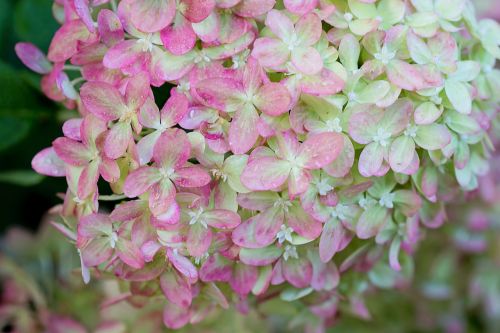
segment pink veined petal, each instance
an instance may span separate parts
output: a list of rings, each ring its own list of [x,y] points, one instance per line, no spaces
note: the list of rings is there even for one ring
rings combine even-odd
[[[117,43],[110,48],[106,53],[103,59],[103,65],[108,68],[113,69],[120,69],[125,68],[133,64],[139,60],[143,55],[143,49],[141,43],[134,39],[132,40],[125,40]]]
[[[324,290],[332,290],[337,287],[340,281],[340,273],[337,267],[334,262],[322,262],[317,254],[308,253],[308,257],[312,263],[313,269],[313,273],[311,283],[311,287],[317,291]]]
[[[129,144],[133,139],[132,130],[129,123],[123,122],[118,122],[110,129],[106,136],[104,144],[104,151],[107,157],[112,159],[116,159],[124,155],[127,149]]]
[[[284,0],[284,4],[286,9],[292,13],[299,15],[303,15],[308,13],[315,9],[318,4],[318,0]]]
[[[322,29],[321,19],[314,13],[310,13],[301,17],[295,26],[296,32],[301,46],[310,46],[315,44],[320,38],[323,30]],[[311,11],[310,5],[316,5],[317,0],[298,0],[302,2],[309,2],[309,4],[305,4],[307,8],[302,8],[302,10]],[[296,2],[297,0],[291,0]],[[286,0],[285,5],[286,7]]]
[[[197,23],[202,21],[208,17],[214,9],[216,4],[216,0],[182,0],[181,2],[187,6],[186,10],[183,14],[190,22]]]
[[[201,187],[207,185],[211,180],[210,176],[206,170],[199,166],[190,166],[186,167],[183,167],[176,170],[174,180],[175,184],[181,187]]]
[[[48,176],[57,177],[62,177],[66,175],[64,161],[59,158],[55,151],[53,147],[49,147],[44,149],[36,154],[31,163],[32,167],[37,173]]]
[[[95,32],[95,28],[93,20],[90,11],[89,4],[89,0],[74,0],[74,4],[75,10],[77,14],[90,32]]]
[[[275,201],[279,200],[279,196],[277,193],[268,191],[269,192],[253,192],[238,194],[237,200],[239,205],[244,208],[250,210],[259,211],[263,211],[273,206]]]
[[[168,100],[161,110],[161,124],[164,126],[169,127],[173,126],[181,121],[187,113],[188,111],[189,102],[187,98],[184,94],[173,94]]]
[[[196,94],[200,97],[203,104],[210,107],[227,112],[232,112],[240,109],[244,102],[238,97],[244,95],[242,84],[235,80],[227,78],[214,78],[212,79],[208,79],[198,82],[194,87]]]
[[[389,162],[392,170],[396,172],[400,172],[404,170],[411,164],[413,156],[415,153],[415,142],[411,137],[407,136],[400,136],[393,141],[390,147],[389,152]]]
[[[268,246],[274,242],[282,224],[283,224],[284,215],[281,209],[271,208],[259,214],[258,214],[243,222],[232,232],[232,240],[236,245],[247,248],[262,248]]]
[[[40,74],[47,74],[51,72],[52,68],[52,64],[48,60],[44,54],[34,45],[30,43],[21,42],[16,44],[15,49],[16,54],[23,63],[23,64],[29,68],[33,71]]]
[[[341,178],[347,175],[351,169],[354,163],[355,155],[355,150],[353,145],[351,141],[347,135],[342,135],[344,139],[344,146],[339,156],[331,163],[322,168],[323,170],[332,177]]]
[[[176,191],[175,187],[171,180],[167,179],[164,179],[159,182],[155,183],[150,189],[149,203],[149,207],[152,212],[155,216],[161,215],[168,211],[172,203],[175,199]]]
[[[178,306],[186,309],[191,305],[192,299],[191,286],[188,281],[185,277],[180,275],[176,270],[170,269],[164,272],[160,277],[160,286],[163,293],[168,300]]]
[[[269,11],[266,17],[265,25],[278,37],[282,40],[288,40],[293,33],[295,33],[295,28],[292,21],[284,14],[280,11],[272,9],[274,10]]]
[[[370,207],[362,213],[356,225],[356,234],[359,238],[363,239],[367,239],[376,236],[379,232],[383,228],[387,221],[389,216],[389,210],[386,208],[379,205],[374,206]]]
[[[262,15],[270,11],[274,6],[277,0],[241,0],[235,9],[235,13],[240,16],[254,18]]]
[[[321,234],[322,228],[322,224],[318,221],[312,218],[299,204],[295,203],[289,208],[289,211],[286,216],[287,224],[299,235],[307,239],[313,240],[317,238]]]
[[[144,165],[150,162],[153,157],[153,151],[156,144],[161,134],[161,131],[155,131],[147,135],[142,138],[137,144],[137,152],[139,156],[139,161],[140,165]]]
[[[158,80],[160,85],[165,81],[179,80],[191,71],[195,65],[193,60],[196,55],[191,52],[182,56],[175,56],[168,52],[154,46],[152,53],[151,64],[150,69],[154,80]]]
[[[108,260],[112,256],[114,251],[109,245],[109,240],[105,238],[99,238],[90,241],[82,248],[80,248],[83,262],[85,266],[90,267],[98,266]]]
[[[337,94],[336,93],[340,92],[344,88],[345,82],[331,70],[323,68],[318,74],[304,77],[300,83],[300,88],[303,93],[320,96]]]
[[[181,328],[189,323],[190,317],[190,312],[183,308],[178,306],[173,303],[167,302],[164,308],[163,313],[163,322],[167,328],[173,329],[177,329]],[[138,0],[141,1],[143,0]]]
[[[223,230],[232,229],[238,226],[241,222],[240,216],[236,213],[229,210],[221,209],[214,209],[216,210],[207,211],[202,214],[202,218],[208,225],[214,228],[223,229]]]
[[[77,52],[80,42],[89,43],[96,40],[96,35],[89,32],[85,24],[79,19],[67,21],[57,30],[53,38],[49,47],[48,59],[53,62],[63,62],[69,59]]]
[[[412,91],[428,88],[425,81],[421,68],[416,65],[409,64],[403,61],[399,60],[392,60],[387,66],[387,75],[389,80],[395,85],[405,90]]]
[[[231,278],[232,272],[232,262],[217,253],[210,256],[202,265],[199,272],[199,276],[201,281],[207,282],[216,281],[227,282]]]
[[[262,86],[259,90],[253,101],[256,107],[262,112],[268,115],[273,116],[278,116],[289,111],[291,102],[291,98],[290,94],[286,88],[280,83],[271,82]]]
[[[173,25],[168,26],[162,30],[160,35],[162,42],[166,49],[174,55],[183,55],[192,50],[196,42],[196,35],[192,27],[191,23],[187,20],[181,15],[178,15]]]
[[[64,122],[62,129],[65,137],[69,138],[76,141],[82,141],[81,134],[81,127],[83,120],[84,119],[78,118],[73,118]]]
[[[297,259],[293,258],[289,258],[288,260],[282,260],[282,272],[285,279],[293,286],[297,288],[305,288],[309,286],[311,282],[312,276],[312,265],[308,259],[302,258]]]
[[[346,229],[343,227],[341,222],[336,219],[330,218],[324,225],[319,244],[319,255],[322,262],[326,263],[330,261],[335,254],[339,249],[344,238],[346,234]]]
[[[340,154],[344,145],[344,140],[343,136],[337,133],[329,132],[316,134],[309,137],[300,147],[297,159],[306,169],[318,169],[327,165],[336,159]]]
[[[378,124],[383,118],[384,114],[383,110],[378,108],[374,108],[368,105],[357,105],[353,111],[350,117],[349,122],[349,134],[355,142],[362,144],[367,144],[373,141],[373,137],[377,134]]]
[[[150,88],[150,84],[149,77],[145,72],[141,72],[141,73],[129,78],[126,88],[125,97],[127,106],[131,110],[137,111],[146,101],[152,97],[152,92]]]
[[[267,67],[277,67],[284,64],[288,60],[290,55],[290,51],[287,47],[282,41],[275,38],[266,37],[262,37],[257,39],[254,43],[254,47],[252,51],[252,56],[256,58],[262,66]]]
[[[80,89],[80,96],[83,103],[87,109],[98,117],[106,121],[116,120],[122,115],[126,107],[124,99],[118,90],[114,87],[107,83],[101,82],[86,82]]]
[[[373,142],[364,147],[359,159],[358,166],[360,174],[366,177],[370,177],[376,173],[381,168],[383,160],[384,154],[383,147],[377,143]]]
[[[133,201],[127,201],[116,206],[114,210],[110,213],[110,218],[115,221],[128,221],[133,220],[141,216],[147,208],[144,201],[140,200],[135,200]]]
[[[213,42],[217,40],[220,34],[221,30],[221,23],[219,13],[214,11],[207,18],[202,21],[198,23],[192,23],[192,27],[196,35],[202,42],[209,43]],[[226,43],[225,40],[220,42]],[[228,42],[235,41],[232,40]],[[237,36],[240,37],[241,35]]]
[[[151,216],[151,223],[155,228],[160,229],[169,229],[170,226],[177,224],[180,220],[180,208],[177,202],[173,201],[167,211],[157,216]]]
[[[146,192],[156,183],[161,180],[161,175],[158,169],[151,167],[147,166],[143,166],[131,172],[127,177],[124,184],[123,190],[125,195],[130,198],[136,197]]]
[[[309,170],[302,169],[296,168],[292,168],[288,179],[288,183],[289,197],[294,198],[299,195],[307,191],[312,177]]]
[[[99,237],[104,235],[108,235],[112,233],[112,221],[107,215],[94,213],[89,215],[88,215],[81,218],[78,224],[78,237],[88,238],[90,239]]]
[[[206,228],[199,223],[194,224],[196,225],[189,226],[186,243],[187,250],[191,256],[196,257],[200,257],[207,252],[212,242],[212,232],[210,228]]]
[[[291,167],[290,162],[271,157],[262,157],[251,161],[245,168],[240,178],[243,185],[252,190],[259,191],[275,189],[279,188],[287,180],[290,173]]]
[[[261,86],[263,83],[263,72],[261,67],[257,60],[253,57],[249,57],[243,71],[243,87],[244,91],[253,95]]]
[[[296,134],[291,131],[285,131],[287,132],[280,133],[276,135],[276,140],[278,145],[278,149],[277,156],[285,160],[290,160],[295,158],[299,153],[300,148],[300,144],[297,138]],[[251,156],[253,158],[253,151]],[[272,156],[274,155],[269,155]]]
[[[71,165],[76,166],[81,166],[85,165],[89,162],[92,157],[89,151],[86,146],[79,142],[63,137],[54,140],[53,145],[54,150],[58,157],[65,162]]]
[[[99,165],[98,161],[93,161],[87,165],[83,170],[79,178],[78,183],[78,188],[77,193],[79,198],[83,199],[86,198],[97,190],[97,184],[99,177]]]
[[[116,252],[119,258],[126,264],[131,267],[136,269],[140,269],[144,267],[145,262],[141,252],[137,245],[132,242],[128,240],[123,239],[119,239],[116,245]]]
[[[283,254],[283,250],[273,245],[265,248],[255,249],[245,248],[241,248],[239,254],[239,259],[245,264],[255,266],[265,266],[273,263]]]
[[[158,1],[156,0],[135,0],[133,1],[129,1],[130,5],[130,18],[135,27],[144,32],[157,32],[169,25],[174,19],[176,12],[176,0],[170,0]]]
[[[231,287],[237,294],[242,295],[246,295],[250,292],[257,281],[258,277],[258,268],[253,266],[246,265],[238,263],[234,266],[231,278],[229,282]]]
[[[197,282],[198,277],[198,273],[196,268],[190,260],[174,251],[171,249],[167,249],[167,256],[169,260],[172,264],[179,272],[185,276],[193,283]]]
[[[172,129],[164,132],[157,141],[157,142],[154,148],[153,155],[154,161],[160,165],[163,169],[176,169],[184,166],[190,155],[191,149],[191,145],[185,132],[179,129]]]
[[[155,102],[153,98],[148,98],[142,106],[138,116],[140,124],[147,128],[159,129],[161,125],[160,112],[158,107]]]
[[[112,11],[108,9],[100,9],[97,19],[99,35],[102,42],[108,46],[112,46],[116,44],[124,39],[124,31],[120,20],[118,16]]]
[[[254,146],[259,136],[257,129],[257,125],[259,118],[259,116],[253,105],[248,104],[235,114],[230,125],[229,132],[229,144],[233,153],[236,154],[244,154]]]

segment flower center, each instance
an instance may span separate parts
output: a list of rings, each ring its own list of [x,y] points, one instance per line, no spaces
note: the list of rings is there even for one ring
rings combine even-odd
[[[351,22],[353,18],[354,18],[352,14],[348,12],[346,12],[343,16],[344,18],[347,22]]]
[[[381,197],[379,201],[380,206],[388,208],[393,208],[393,202],[395,195],[394,193],[384,193]]]
[[[116,232],[113,231],[110,235],[109,238],[110,247],[113,249],[116,247],[116,244],[118,240],[118,236]]]
[[[215,179],[220,179],[225,182],[227,181],[227,176],[224,172],[223,170],[216,168],[210,170]]]
[[[300,45],[300,41],[296,33],[293,33],[287,41],[284,42],[288,45],[288,49],[291,51],[295,49],[296,47]]]
[[[289,242],[290,243],[292,242],[292,238],[293,228],[287,226],[283,224],[282,226],[281,224],[280,231],[277,233],[276,238],[277,238],[279,243],[281,244],[284,243],[285,240]]]
[[[365,210],[374,205],[376,202],[373,198],[369,197],[363,197],[359,200],[358,204],[359,202],[360,207],[364,209]]]
[[[415,138],[417,133],[418,127],[414,125],[408,124],[406,130],[404,131],[404,135],[413,138]]]
[[[391,137],[391,133],[387,131],[383,128],[378,128],[377,133],[373,138],[373,141],[380,144],[381,146],[386,147],[389,143],[388,139]]]
[[[342,128],[340,124],[340,120],[337,116],[336,118],[327,120],[326,122],[326,126],[328,130],[328,131],[333,132],[341,133],[342,132]]]
[[[327,194],[329,192],[334,189],[327,181],[326,179],[321,179],[321,180],[314,182],[314,184],[316,187],[319,194],[323,196]]]
[[[298,259],[298,254],[295,246],[290,245],[286,245],[285,248],[283,255],[284,260],[286,261],[290,258],[294,258]]]
[[[383,47],[382,47],[381,51],[377,53],[374,54],[374,57],[378,60],[382,62],[383,64],[387,64],[395,57],[396,53],[392,51],[387,50],[387,48]]]
[[[189,225],[193,225],[197,223],[200,223],[204,228],[208,228],[208,226],[206,222],[202,217],[202,215],[204,211],[202,207],[199,207],[197,211],[189,211],[188,214],[190,218]]]
[[[276,201],[275,202],[273,206],[275,207],[279,207],[280,208],[284,210],[282,211],[288,212],[290,206],[291,208],[292,204],[289,200],[285,200],[282,198],[281,198]]]
[[[347,206],[340,204],[336,204],[338,205],[334,207],[331,212],[331,217],[341,220],[346,220],[346,216],[345,215],[347,208]]]
[[[172,168],[168,168],[168,169],[161,168],[160,171],[161,176],[165,179],[171,179],[175,172],[176,171]]]
[[[137,43],[142,44],[142,51],[145,52],[151,52],[153,48],[152,37],[153,39],[153,34],[149,34],[145,37],[137,39]]]

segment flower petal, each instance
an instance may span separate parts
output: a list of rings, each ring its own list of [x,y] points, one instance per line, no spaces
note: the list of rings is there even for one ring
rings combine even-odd
[[[245,168],[241,176],[241,181],[243,185],[252,190],[261,191],[275,189],[284,184],[288,177],[291,169],[290,163],[273,157],[263,157],[251,161]]]
[[[101,82],[86,82],[80,89],[80,96],[83,103],[87,109],[98,117],[106,121],[117,120],[122,114],[126,107],[125,102],[118,89],[107,83]]]
[[[159,31],[170,24],[174,19],[176,12],[176,0],[170,0],[159,1],[153,0],[135,0],[133,1],[129,1],[130,5],[130,18],[135,27],[144,32],[155,32]]]
[[[151,167],[147,166],[143,166],[131,172],[127,177],[125,181],[123,189],[124,193],[127,197],[132,198],[136,197],[146,192],[156,183],[161,180],[161,175],[158,169]]]
[[[271,82],[262,86],[259,90],[253,101],[258,110],[268,115],[273,116],[278,116],[289,111],[291,102],[291,98],[290,94],[286,88],[282,84],[278,83]]]
[[[323,133],[312,135],[301,145],[298,153],[297,160],[307,169],[318,169],[327,165],[336,159],[340,154],[343,148],[344,142],[344,137],[337,133],[327,132]]]

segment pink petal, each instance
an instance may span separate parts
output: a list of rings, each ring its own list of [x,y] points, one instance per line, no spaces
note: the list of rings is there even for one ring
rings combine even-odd
[[[289,213],[286,215],[287,219],[287,224],[299,235],[307,239],[312,240],[317,238],[321,234],[322,228],[322,224],[318,221],[314,219],[298,204],[294,203],[289,209]]]
[[[282,40],[287,40],[295,31],[293,23],[282,11],[274,10],[269,11],[266,17],[265,25],[278,37]]]
[[[323,133],[312,135],[301,145],[297,158],[297,160],[301,162],[304,168],[309,169],[318,169],[323,167],[335,160],[340,154],[343,148],[344,142],[343,136],[337,133],[327,132]]]
[[[202,265],[199,272],[200,279],[205,282],[217,281],[226,282],[230,280],[232,273],[232,264],[229,260],[218,254],[214,254],[207,259]]]
[[[171,168],[176,169],[184,165],[190,156],[191,146],[188,137],[184,131],[177,129],[173,129],[164,132],[158,140],[154,148],[153,155],[155,162],[159,164],[163,168]]]
[[[243,0],[235,7],[235,13],[240,16],[254,18],[262,15],[270,11],[274,7],[276,0]]]
[[[176,170],[174,182],[181,187],[199,187],[207,185],[211,180],[210,176],[206,170],[199,166],[192,166],[190,167],[184,167]]]
[[[163,293],[168,300],[178,306],[187,309],[191,304],[192,298],[191,287],[189,283],[185,277],[180,275],[176,270],[170,269],[164,272],[160,277],[160,286]]]
[[[163,107],[161,111],[161,122],[163,125],[168,127],[173,126],[181,121],[184,117],[188,111],[189,102],[186,96],[182,94],[174,94],[168,99],[166,103]]]
[[[108,46],[112,46],[124,39],[124,33],[122,25],[120,20],[118,16],[112,11],[108,9],[100,9],[97,19],[98,27],[99,34],[102,42]]]
[[[167,302],[164,308],[163,313],[163,322],[167,328],[174,329],[178,329],[188,324],[190,319],[190,312],[183,308],[178,306],[173,303]]]
[[[330,218],[324,225],[320,240],[319,247],[319,255],[322,262],[326,263],[330,261],[335,254],[339,249],[346,235],[346,231],[339,220]]]
[[[256,107],[262,112],[268,115],[273,116],[278,116],[289,111],[291,102],[291,98],[290,94],[287,89],[283,85],[278,83],[271,82],[262,86],[259,90],[253,101]]]
[[[277,189],[283,184],[284,184],[288,177],[291,169],[290,163],[273,157],[263,157],[251,161],[245,168],[241,176],[241,181],[243,185],[250,189],[259,191],[266,190]]]
[[[377,171],[381,168],[384,156],[384,152],[383,148],[380,144],[373,142],[364,147],[361,153],[359,160],[358,166],[360,174],[366,177],[369,177],[376,174]]]
[[[57,30],[53,38],[49,47],[48,59],[53,62],[63,62],[69,59],[77,52],[80,42],[89,43],[95,41],[96,35],[89,32],[89,31],[85,25],[80,19],[66,21],[58,30]]]
[[[176,190],[174,184],[168,179],[163,179],[163,180],[153,185],[150,190],[149,203],[149,207],[153,214],[157,216],[163,214],[168,211],[171,205],[175,198]]]
[[[262,248],[271,244],[275,241],[277,233],[278,233],[283,222],[284,217],[283,212],[279,209],[271,208],[263,212],[254,216],[240,224],[232,233],[232,240],[236,245],[247,248]]]
[[[347,175],[351,169],[354,163],[355,156],[355,152],[354,147],[351,141],[347,135],[342,135],[344,138],[344,146],[339,156],[331,163],[322,168],[323,170],[332,177],[341,178]]]
[[[299,15],[303,15],[308,13],[315,9],[318,4],[318,0],[284,0],[284,4],[286,9],[290,11],[292,13]]]
[[[132,198],[136,197],[146,192],[156,183],[162,178],[157,168],[146,166],[137,169],[131,172],[127,177],[124,184],[123,189],[124,193],[127,197]]]
[[[313,75],[319,73],[323,67],[323,61],[318,51],[312,47],[306,47],[304,48],[298,48],[292,51],[291,56],[292,63],[296,66],[295,67],[303,73],[309,75]]]
[[[40,74],[46,74],[50,73],[52,69],[52,65],[47,59],[45,55],[34,45],[30,43],[19,42],[15,46],[15,51],[17,55],[24,65],[31,69],[33,71]]]
[[[182,0],[182,3],[187,5],[187,9],[183,14],[190,22],[197,23],[202,21],[208,17],[215,7],[216,1],[214,0]]]
[[[127,83],[125,95],[127,105],[129,110],[134,110],[135,112],[152,96],[152,92],[150,88],[150,84],[149,77],[146,73],[142,72],[129,78]]]
[[[112,222],[110,218],[106,215],[102,214],[96,214],[94,213],[81,218],[78,224],[78,237],[89,238],[89,239],[96,238],[100,237],[104,235],[108,235],[112,233]]]
[[[256,129],[259,118],[258,114],[253,105],[247,105],[235,114],[232,120],[229,130],[229,144],[233,153],[236,154],[244,154],[254,146],[259,136],[258,132]]]
[[[251,53],[252,57],[256,58],[262,66],[267,67],[277,67],[284,64],[289,58],[290,52],[286,46],[283,42],[277,39],[268,37],[262,37],[257,39],[254,43],[254,47]]]
[[[309,13],[301,17],[295,26],[296,32],[300,42],[300,46],[309,46],[313,45],[318,42],[321,36],[323,30],[322,27],[321,20],[317,14],[313,13]],[[295,7],[294,9],[298,9],[304,12],[300,14],[302,15],[314,8],[310,6],[316,6],[317,0],[288,0],[289,6],[291,2],[295,2],[298,6],[297,2],[302,2],[301,6],[302,8]],[[285,7],[286,5],[287,1],[285,1]],[[291,10],[291,12],[295,12]]]
[[[238,203],[241,207],[250,210],[259,211],[263,211],[273,206],[275,201],[279,199],[279,195],[274,192],[250,192],[248,193],[238,194]]]
[[[256,266],[265,266],[274,263],[282,255],[283,251],[279,248],[275,246],[269,246],[269,247],[254,249],[246,248],[242,248],[239,253],[239,258],[241,262],[247,265]]]
[[[227,78],[214,78],[201,81],[197,83],[194,88],[196,95],[200,97],[203,104],[210,107],[227,112],[237,111],[243,104],[242,100],[238,96],[243,96],[243,88],[240,82]]]
[[[82,256],[82,260],[85,266],[90,267],[98,266],[108,260],[113,254],[113,249],[109,245],[109,240],[105,238],[99,238],[93,240],[89,242],[82,248],[80,248]]]
[[[138,40],[125,40],[120,42],[119,42],[110,48],[106,53],[102,61],[104,66],[111,69],[120,69],[125,68],[133,64],[143,57],[143,53],[141,44],[136,41]]]
[[[196,35],[192,27],[190,22],[180,15],[176,19],[173,25],[168,26],[161,31],[161,39],[164,46],[169,51],[174,55],[183,55],[192,50],[196,42]]]
[[[145,262],[141,252],[139,248],[135,244],[128,240],[123,239],[119,239],[116,245],[116,250],[117,254],[122,261],[129,266],[136,269],[140,269],[144,267]]]
[[[77,14],[86,26],[89,31],[91,32],[95,32],[95,28],[93,20],[90,11],[89,4],[89,0],[74,0],[74,4],[75,10]]]
[[[63,161],[58,156],[55,151],[53,147],[49,147],[44,149],[36,154],[31,163],[32,167],[37,173],[48,176],[57,177],[61,177],[65,176],[65,165]]]
[[[78,183],[78,187],[77,191],[78,197],[82,199],[87,197],[93,193],[97,191],[97,184],[99,177],[99,164],[97,161],[93,161],[85,167],[82,172],[79,178]]]
[[[78,118],[74,118],[68,120],[64,122],[62,129],[65,137],[69,138],[76,141],[80,141],[82,140],[81,135],[81,127],[83,120],[84,119]]]
[[[312,265],[309,260],[302,258],[297,259],[289,258],[291,259],[281,261],[282,265],[283,275],[286,280],[293,286],[297,288],[305,288],[309,286],[311,282],[312,278]]]
[[[179,205],[174,201],[173,201],[167,211],[157,216],[151,216],[151,223],[155,228],[160,229],[168,229],[170,226],[175,225],[180,221],[180,217],[181,211]]]
[[[223,230],[232,229],[238,226],[241,222],[240,216],[236,213],[229,210],[221,209],[217,209],[204,212],[202,216],[203,220],[210,226],[214,228],[223,229]]]
[[[105,139],[104,146],[104,151],[107,157],[112,159],[116,159],[124,155],[128,147],[130,142],[133,141],[132,128],[131,130],[130,124],[123,122],[118,122],[110,129]]]
[[[389,216],[389,210],[386,208],[379,205],[374,206],[369,208],[362,213],[356,225],[356,235],[361,239],[367,239],[376,236],[379,232],[384,226],[388,220]]]
[[[294,198],[299,195],[307,191],[312,177],[309,170],[302,169],[296,168],[292,168],[290,174],[288,181],[288,185],[289,195],[290,198]]]
[[[131,20],[135,27],[144,32],[157,32],[169,25],[174,19],[176,11],[176,0],[170,0],[160,1],[152,0],[135,0],[129,1],[130,5],[130,10]]]
[[[250,292],[257,281],[258,277],[258,269],[253,266],[249,266],[242,264],[236,264],[233,269],[232,276],[229,282],[232,289],[239,295],[246,295]]]
[[[167,256],[169,260],[176,269],[182,274],[188,278],[194,283],[195,283],[198,278],[198,273],[195,267],[190,260],[183,256],[168,248],[167,252]]]
[[[92,157],[86,146],[79,142],[63,137],[54,140],[53,145],[54,150],[58,157],[65,162],[71,165],[77,166],[81,166],[85,165],[89,162]]]
[[[87,109],[98,117],[106,121],[116,120],[120,117],[126,108],[124,100],[119,91],[114,87],[109,84],[102,82],[86,82],[80,89],[80,96],[83,103]]]

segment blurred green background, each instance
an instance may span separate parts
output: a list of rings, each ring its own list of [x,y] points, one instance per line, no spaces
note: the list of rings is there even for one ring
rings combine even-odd
[[[61,124],[57,120],[58,106],[44,97],[40,90],[40,75],[30,72],[17,58],[14,51],[14,44],[19,41],[30,41],[46,52],[58,24],[51,15],[52,0],[0,0],[0,164],[0,234],[4,232],[9,225],[21,225],[32,229],[36,228],[44,212],[49,208],[60,201],[55,195],[56,192],[65,192],[65,179],[48,178],[37,175],[31,168],[31,159],[39,150],[50,145],[52,140],[61,134]]]

